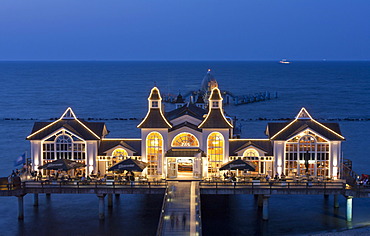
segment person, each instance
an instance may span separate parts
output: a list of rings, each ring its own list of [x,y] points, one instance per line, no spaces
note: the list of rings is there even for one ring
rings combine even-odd
[[[17,176],[16,175],[15,171],[13,169],[12,171],[12,175],[11,173],[12,177],[13,177]]]
[[[99,169],[98,171],[97,174],[98,179],[99,178],[101,174]]]
[[[19,175],[19,171],[20,170],[16,169],[15,174],[17,177]]]
[[[274,178],[276,180],[280,179],[279,178],[279,175],[277,173]]]
[[[37,176],[37,181],[41,181],[42,179],[42,174],[40,170]]]
[[[269,182],[270,178],[270,176],[268,175],[266,175],[266,181]]]
[[[225,180],[227,179],[227,175],[225,171],[223,175]]]
[[[182,219],[183,229],[184,231],[185,229],[187,217],[186,219],[186,213],[183,213]]]
[[[281,179],[284,180],[285,180],[286,177],[284,173],[281,174]]]
[[[135,181],[135,176],[133,172],[131,170],[130,175],[130,181]]]

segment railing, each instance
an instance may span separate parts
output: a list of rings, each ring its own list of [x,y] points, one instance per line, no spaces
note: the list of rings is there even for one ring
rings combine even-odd
[[[311,181],[303,182],[290,182],[281,181],[277,182],[200,182],[200,187],[204,189],[210,188],[211,189],[215,188],[216,189],[237,189],[260,190],[281,190],[285,189],[292,190],[304,190],[302,189],[309,190],[343,190],[346,188],[346,184],[342,182],[309,182]]]
[[[108,181],[104,182],[96,181],[27,181],[22,183],[21,187],[25,189],[30,188],[42,188],[40,189],[49,188],[54,188],[81,189],[88,188],[101,189],[105,189],[109,188],[111,189],[134,188],[148,188],[148,189],[161,187],[162,188],[167,188],[167,182],[163,181],[156,181],[152,182],[142,181],[133,181],[129,182],[121,181]]]
[[[201,207],[200,190],[198,186],[195,190],[196,192],[196,203],[197,201],[196,208],[196,217],[197,215],[198,219],[196,219],[197,224],[196,227],[196,232],[198,232],[198,236],[202,236],[202,222],[201,211]]]
[[[166,214],[165,210],[166,208],[169,195],[169,193],[168,188],[167,188],[163,199],[161,211],[160,217],[157,229],[157,231],[156,235],[158,236],[162,235],[163,226],[164,220]]]
[[[345,159],[342,165],[343,174],[342,178],[344,178],[348,184],[354,187],[358,185],[357,184],[356,180],[358,175],[352,169],[352,161],[348,160],[350,159]]]

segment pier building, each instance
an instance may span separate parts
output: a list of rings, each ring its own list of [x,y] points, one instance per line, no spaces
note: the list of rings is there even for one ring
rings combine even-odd
[[[167,112],[163,110],[161,93],[157,87],[151,89],[148,99],[148,110],[146,116],[137,126],[140,131],[140,138],[134,139],[121,138],[111,139],[107,137],[109,132],[104,122],[89,122],[78,118],[69,107],[60,118],[52,122],[35,122],[32,132],[27,138],[31,144],[31,156],[34,171],[40,166],[57,159],[66,159],[78,161],[86,165],[83,173],[87,174],[100,172],[103,176],[109,167],[124,159],[131,158],[147,162],[149,166],[144,170],[143,175],[159,178],[174,178],[181,177],[194,179],[220,175],[220,167],[227,162],[237,159],[242,159],[254,164],[257,174],[299,176],[308,173],[312,176],[336,178],[340,177],[340,165],[342,161],[341,143],[345,140],[337,123],[320,123],[311,116],[306,109],[302,108],[294,119],[288,122],[280,122],[268,123],[265,131],[266,139],[238,138],[234,135],[234,120],[225,114],[221,93],[216,83],[208,98],[208,107],[198,101],[196,103],[186,102],[182,99],[176,109]]]

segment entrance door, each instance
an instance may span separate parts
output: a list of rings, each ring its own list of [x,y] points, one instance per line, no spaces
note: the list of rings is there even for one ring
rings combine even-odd
[[[178,175],[182,177],[193,177],[193,159],[191,158],[177,158],[178,170]]]
[[[168,178],[176,178],[177,176],[177,165],[176,161],[169,160],[168,163]]]

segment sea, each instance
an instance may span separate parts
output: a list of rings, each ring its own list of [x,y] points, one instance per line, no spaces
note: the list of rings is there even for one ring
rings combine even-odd
[[[269,92],[278,98],[239,106],[229,105],[224,107],[228,115],[237,117],[243,138],[265,138],[264,130],[268,122],[276,122],[295,117],[301,108],[305,107],[312,116],[322,122],[338,122],[346,139],[343,145],[344,158],[352,160],[354,170],[359,174],[370,172],[370,62],[295,61],[290,64],[280,64],[275,61],[250,62],[220,61],[160,61],[154,62],[84,61],[20,62],[3,62],[0,66],[0,176],[8,176],[14,168],[14,159],[26,152],[29,157],[30,143],[26,140],[35,121],[51,121],[61,116],[66,109],[71,106],[78,118],[105,122],[110,132],[109,137],[139,138],[141,133],[136,127],[147,111],[147,98],[152,87],[157,86],[163,94],[186,94],[190,91],[198,90],[208,69],[212,70],[221,90],[226,90],[236,95],[246,95]],[[40,194],[39,208],[33,207],[33,195],[25,195],[25,221],[17,221],[17,199],[13,197],[0,197],[0,235],[155,235],[163,196],[155,195],[121,195],[119,199],[114,199],[113,209],[106,209],[106,221],[98,221],[98,198],[94,195],[56,195],[49,199]],[[337,231],[370,225],[370,199],[353,199],[353,222],[347,223],[345,219],[345,198],[341,196],[339,209],[334,209],[332,195],[328,200],[324,196],[276,195],[270,196],[269,221],[261,221],[261,214],[252,195],[203,195],[202,200],[202,226],[204,235],[307,235],[323,232]],[[173,104],[166,104],[165,110],[173,109]]]

